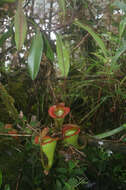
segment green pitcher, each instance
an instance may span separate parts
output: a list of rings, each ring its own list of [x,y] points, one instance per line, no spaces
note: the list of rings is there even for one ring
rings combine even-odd
[[[48,136],[44,136],[46,137],[43,137],[41,147],[41,151],[42,151],[41,153],[42,157],[41,161],[42,161],[43,168],[48,171],[52,166],[53,165],[54,157],[55,150],[58,138],[53,138]]]
[[[73,145],[75,148],[79,148],[78,142],[78,138],[80,130],[80,129],[77,125],[69,124],[65,124],[67,125],[63,125],[63,132],[62,130],[63,136],[63,140],[65,144]]]

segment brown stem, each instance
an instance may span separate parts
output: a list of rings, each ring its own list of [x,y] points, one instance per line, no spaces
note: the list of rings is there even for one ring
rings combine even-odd
[[[27,134],[12,134],[4,133],[0,133],[0,136],[24,136],[29,137],[33,135]]]

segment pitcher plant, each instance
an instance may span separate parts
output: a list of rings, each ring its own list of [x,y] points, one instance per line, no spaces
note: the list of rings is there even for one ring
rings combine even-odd
[[[53,138],[48,136],[44,136],[46,137],[43,137],[41,145],[41,155],[42,155],[41,159],[43,168],[48,171],[52,167],[54,160],[54,155],[57,142],[58,138]]]
[[[65,103],[59,103],[56,105],[54,105],[49,108],[48,112],[51,118],[52,117],[54,120],[56,129],[61,129],[64,121],[65,116],[70,112],[70,108],[69,107],[65,107]]]
[[[71,124],[65,124],[64,126],[63,124],[63,128],[62,132],[63,136],[63,140],[65,144],[72,145],[76,148],[79,148],[78,139],[80,131],[80,129],[77,125]]]

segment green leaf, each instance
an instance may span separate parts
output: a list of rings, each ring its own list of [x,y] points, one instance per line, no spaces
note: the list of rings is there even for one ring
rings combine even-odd
[[[93,136],[94,138],[98,139],[102,139],[116,134],[120,132],[125,129],[126,125],[125,127],[125,124],[121,126],[112,130],[106,132]]]
[[[57,55],[58,60],[58,64],[61,74],[63,77],[67,77],[68,73],[69,73],[70,63],[70,53],[69,46],[68,42],[63,43],[62,39],[60,35],[57,35],[56,45]]]
[[[18,7],[16,12],[14,21],[15,31],[15,39],[16,45],[18,52],[22,47],[22,46],[24,43],[26,37],[27,31],[27,23],[26,18],[23,11],[22,4],[22,0],[19,0],[18,3]]]
[[[123,124],[123,126],[126,130],[126,124]]]
[[[3,3],[13,3],[17,0],[1,0],[0,4]]]
[[[0,36],[0,46],[2,46],[8,37],[9,38],[11,36],[13,32],[12,27],[10,27],[8,31],[4,33]]]
[[[126,51],[126,44],[124,43],[118,50],[115,54],[115,56],[113,56],[111,62],[113,63],[117,62],[117,61],[122,54],[123,53]]]
[[[73,177],[74,178],[70,178],[68,181],[69,185],[71,185],[71,187],[76,187],[78,183],[78,179],[77,179]]]
[[[2,171],[0,169],[0,188],[2,184]]]
[[[0,132],[4,132],[5,130],[5,126],[4,128],[5,124],[1,122],[0,123]]]
[[[10,185],[8,184],[6,184],[4,190],[10,190]]]
[[[67,174],[67,169],[65,168],[57,168],[56,171],[62,174]]]
[[[44,39],[43,37],[45,44],[45,48],[44,46],[45,52],[45,54],[48,59],[53,62],[54,60],[54,53],[48,40],[45,35],[43,35]]]
[[[30,75],[33,81],[35,79],[39,71],[41,59],[42,58],[43,46],[43,41],[42,37],[41,32],[36,32],[38,33],[34,36],[30,50],[30,52],[28,58],[28,67],[30,74]]]
[[[65,0],[58,0],[59,5],[61,10],[62,10],[63,17],[65,17],[66,13],[66,7]],[[60,11],[60,13],[61,13],[61,12]]]
[[[122,20],[121,21],[119,25],[119,38],[121,41],[121,38],[125,29],[126,25],[126,18],[125,18]]]
[[[71,170],[72,170],[76,167],[76,163],[70,160],[68,163],[70,171]]]
[[[4,123],[0,122],[0,128],[3,128],[4,127]]]
[[[65,186],[64,189],[67,190],[74,190],[69,183],[65,182]]]
[[[81,28],[82,28],[90,33],[90,34],[97,43],[98,45],[101,49],[105,57],[107,57],[107,55],[108,53],[103,41],[102,40],[93,30],[93,29],[88,26],[89,25],[83,24],[76,19],[74,23],[76,25],[80,27]]]
[[[58,180],[56,180],[56,190],[62,190],[62,185],[60,181]]]

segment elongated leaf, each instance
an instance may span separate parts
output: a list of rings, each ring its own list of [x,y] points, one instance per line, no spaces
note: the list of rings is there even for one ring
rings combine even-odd
[[[9,3],[13,3],[17,0],[2,0],[2,2]]]
[[[26,37],[27,29],[27,23],[26,18],[23,11],[22,4],[22,0],[19,0],[18,2],[18,6],[15,16],[14,24],[15,28],[15,39],[17,50],[20,50],[22,46],[24,43]]]
[[[0,0],[0,5],[6,3],[13,3],[17,0]]]
[[[62,190],[63,189],[62,186],[61,182],[58,180],[56,180],[56,190]]]
[[[2,171],[0,169],[0,188],[2,184]]]
[[[28,58],[28,66],[30,74],[30,75],[33,81],[35,79],[39,71],[41,59],[42,58],[43,46],[43,41],[42,36],[40,32],[36,32],[38,33],[34,36],[30,50],[30,52]]]
[[[10,185],[8,184],[6,184],[4,190],[10,190]]]
[[[48,40],[45,35],[43,35],[45,44],[44,51],[45,49],[45,54],[48,59],[53,62],[54,60],[54,53]]]
[[[126,25],[126,18],[122,19],[124,20],[121,20],[119,27],[119,38],[121,41],[121,38],[125,29]]]
[[[93,29],[88,26],[89,25],[83,24],[76,19],[74,23],[76,25],[80,27],[81,28],[82,28],[90,33],[90,34],[97,43],[101,49],[105,57],[107,57],[107,55],[108,53],[103,41],[102,40],[93,30]]]
[[[65,0],[58,0],[60,8],[62,11],[63,17],[65,17],[66,13],[66,9]]]
[[[57,35],[56,46],[58,61],[58,65],[61,72],[61,74],[63,77],[67,77],[69,71],[70,65],[70,55],[69,46],[68,42],[64,43],[63,44],[62,39],[60,35]]]
[[[92,136],[97,139],[101,139],[111,136],[120,132],[121,132],[121,131],[126,129],[126,125],[125,124],[117,128],[104,133],[98,135]]]
[[[112,57],[112,63],[118,62],[117,61],[122,54],[123,53],[126,51],[126,44],[123,44],[118,50],[115,55],[116,56]]]

